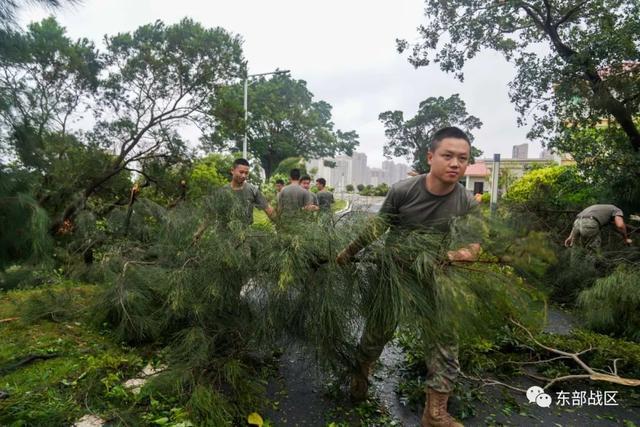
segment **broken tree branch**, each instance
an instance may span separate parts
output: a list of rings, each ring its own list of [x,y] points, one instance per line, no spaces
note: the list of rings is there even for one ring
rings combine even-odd
[[[593,349],[592,347],[584,351],[574,353],[561,350],[545,345],[535,338],[531,332],[524,326],[515,320],[510,318],[511,322],[526,333],[527,335],[535,344],[551,353],[567,358],[571,359],[575,362],[587,372],[586,374],[569,375],[553,378],[542,388],[547,389],[557,382],[579,379],[589,379],[593,381],[601,381],[630,386],[640,386],[640,380],[621,377],[617,375],[617,360],[619,359],[614,360],[614,369],[612,374],[598,372],[585,363],[579,356]]]

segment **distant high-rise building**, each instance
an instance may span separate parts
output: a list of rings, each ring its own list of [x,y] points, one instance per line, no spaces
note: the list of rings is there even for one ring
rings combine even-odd
[[[546,149],[540,152],[540,159],[549,160],[553,160],[554,158],[554,154],[551,149]]]
[[[397,164],[392,161],[384,161],[381,168],[372,168],[368,167],[366,154],[356,152],[351,156],[341,155],[334,158],[328,158],[314,159],[307,161],[306,166],[308,171],[313,173],[314,177],[322,177],[326,179],[328,185],[333,187],[339,191],[343,191],[346,185],[352,184],[354,187],[360,184],[367,185],[378,185],[382,183],[392,184],[406,178],[409,170],[409,166],[399,163]]]
[[[405,164],[400,163],[396,163],[392,161],[382,161],[382,168],[384,171],[384,178],[383,182],[391,185],[404,179],[408,177],[409,166]]]
[[[514,159],[527,159],[528,157],[528,143],[524,143],[522,144],[513,146],[512,157]]]
[[[384,169],[380,168],[370,168],[370,184],[374,186],[376,186],[381,184],[386,181],[385,180],[385,173]]]
[[[367,157],[365,153],[354,152],[352,156],[352,180],[354,185],[362,184],[367,186],[369,179],[369,169],[367,166]]]
[[[382,182],[389,184],[397,181],[394,181],[394,168],[395,164],[393,161],[387,160],[382,162],[382,169],[383,171]],[[380,184],[381,182],[377,183]]]
[[[409,178],[408,174],[410,170],[409,166],[403,163],[396,165],[397,174],[398,180],[399,181]],[[397,182],[396,180],[394,183]]]
[[[331,185],[339,191],[344,191],[347,184],[352,184],[352,161],[351,157],[347,156],[337,156],[333,161],[335,162],[335,166],[331,172]]]

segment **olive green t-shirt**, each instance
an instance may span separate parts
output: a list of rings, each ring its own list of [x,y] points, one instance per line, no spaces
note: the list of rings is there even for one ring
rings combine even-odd
[[[253,222],[253,210],[254,206],[264,210],[268,207],[268,202],[257,187],[247,182],[246,181],[241,189],[235,189],[231,187],[231,184],[227,184],[224,188],[230,190],[237,195],[244,206],[244,221],[247,225],[251,225]]]
[[[289,184],[283,188],[277,197],[278,201],[278,208],[281,214],[286,214],[297,213],[306,206],[313,204],[313,196],[309,191],[297,184]]]
[[[319,191],[316,195],[318,203],[319,208],[323,211],[327,211],[331,209],[331,204],[334,203],[334,198],[332,193],[328,191]]]
[[[392,228],[407,229],[428,228],[443,232],[448,232],[452,218],[464,215],[478,205],[472,195],[468,193],[461,184],[456,185],[452,191],[445,195],[435,195],[429,192],[426,187],[426,175],[422,174],[399,182],[392,186],[384,201],[379,213]]]
[[[596,204],[588,207],[582,211],[577,215],[577,218],[593,217],[597,220],[601,227],[606,225],[613,220],[615,216],[623,216],[623,211],[617,207],[613,205],[609,204]]]

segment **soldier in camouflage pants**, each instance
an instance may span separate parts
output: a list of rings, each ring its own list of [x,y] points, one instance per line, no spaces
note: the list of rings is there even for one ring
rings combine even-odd
[[[589,206],[578,214],[570,234],[564,242],[565,246],[570,247],[575,243],[588,249],[593,250],[599,250],[601,245],[600,229],[611,223],[622,237],[625,244],[630,245],[633,241],[627,237],[626,225],[623,218],[623,211],[614,205],[608,204],[599,204]]]
[[[412,177],[394,184],[388,193],[378,213],[379,220],[389,227],[374,228],[371,232],[352,242],[336,257],[337,264],[345,265],[362,249],[380,237],[388,228],[390,236],[402,230],[431,230],[435,232],[449,233],[452,219],[466,215],[475,210],[477,203],[459,182],[463,177],[471,156],[471,141],[464,131],[455,127],[446,127],[435,132],[431,140],[426,160],[430,167],[429,173]],[[394,290],[390,283],[380,282],[374,290],[377,312],[368,313],[359,348],[357,368],[351,379],[351,396],[357,400],[366,398],[369,372],[372,364],[380,355],[385,344],[392,338],[402,309],[391,303],[401,301],[402,295],[384,295]],[[447,403],[459,368],[454,337],[450,339],[443,338],[430,342],[427,348],[427,363],[429,374],[427,386],[427,400],[420,426],[455,427],[462,426],[447,411]],[[449,260],[460,261],[474,261],[480,250],[479,243],[471,243],[466,247],[447,253]],[[445,336],[427,328],[424,332],[429,336]]]
[[[433,330],[433,325],[427,321],[421,324],[425,359],[427,370],[427,376],[426,387],[440,392],[449,394],[453,392],[455,382],[459,374],[460,368],[458,357],[458,351],[457,338],[453,332],[445,331],[438,333]],[[398,324],[398,314],[389,309],[382,313],[370,313],[367,317],[357,351],[357,361],[359,365],[366,367],[367,376],[371,365],[377,361],[387,343],[392,339]],[[379,290],[384,284],[379,284],[369,291],[384,299],[386,296]],[[408,265],[404,271],[410,274],[412,279],[418,280],[410,271]],[[381,307],[385,306],[384,302]]]

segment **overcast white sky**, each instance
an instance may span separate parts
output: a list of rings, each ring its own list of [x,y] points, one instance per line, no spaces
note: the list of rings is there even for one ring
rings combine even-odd
[[[250,73],[268,72],[277,68],[291,70],[292,77],[305,80],[309,89],[316,97],[332,104],[335,128],[358,131],[361,140],[358,150],[367,154],[369,166],[380,166],[383,159],[384,129],[376,117],[385,110],[403,110],[406,119],[415,115],[419,102],[431,96],[448,96],[458,92],[467,105],[468,112],[480,118],[484,124],[481,130],[474,132],[477,146],[489,157],[494,153],[501,153],[503,157],[511,157],[512,145],[529,142],[529,157],[539,157],[540,143],[526,141],[526,128],[516,127],[516,114],[508,99],[507,84],[513,77],[515,69],[500,56],[489,51],[470,62],[465,69],[465,82],[461,83],[433,66],[416,70],[395,49],[395,38],[416,39],[416,26],[424,22],[423,0],[270,0],[180,0],[84,0],[81,5],[64,8],[54,14],[73,38],[86,37],[93,40],[101,47],[103,35],[135,30],[139,26],[160,19],[170,24],[188,16],[208,27],[219,26],[244,37],[244,54],[249,62]],[[52,12],[32,7],[23,9],[20,17],[23,24],[48,16]]]

